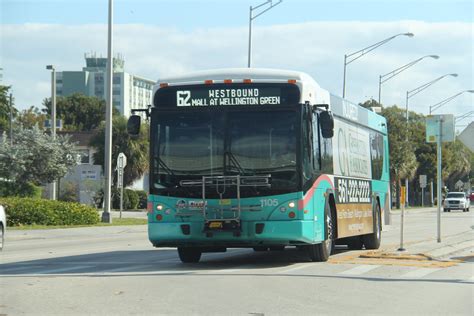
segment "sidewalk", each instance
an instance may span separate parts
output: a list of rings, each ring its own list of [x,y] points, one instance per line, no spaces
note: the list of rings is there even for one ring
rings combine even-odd
[[[413,207],[405,208],[405,212],[410,213],[420,213],[437,212],[437,206],[432,206],[434,207]],[[401,209],[391,209],[390,212],[391,215],[397,215],[401,213]],[[441,211],[442,212],[443,212],[442,208]]]
[[[395,256],[404,255],[422,255],[432,259],[444,259],[456,253],[466,251],[470,249],[474,251],[474,231],[472,230],[467,232],[463,232],[455,235],[447,236],[441,239],[440,243],[437,242],[436,238],[432,238],[427,240],[408,242],[404,244],[405,251],[399,251],[397,247],[391,247],[384,250],[384,253],[390,253]]]

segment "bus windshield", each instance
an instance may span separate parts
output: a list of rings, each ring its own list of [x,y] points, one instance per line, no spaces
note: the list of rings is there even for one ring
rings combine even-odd
[[[168,112],[160,112],[152,124],[156,124],[152,137],[152,183],[151,187],[152,193],[178,196],[185,192],[189,194],[202,192],[201,187],[191,188],[181,188],[180,181],[187,180],[201,180],[203,176],[236,175],[248,176],[261,175],[270,175],[270,187],[265,189],[258,189],[262,194],[291,192],[296,190],[297,185],[296,150],[296,111],[279,111],[210,111]],[[255,188],[251,191],[255,194]]]

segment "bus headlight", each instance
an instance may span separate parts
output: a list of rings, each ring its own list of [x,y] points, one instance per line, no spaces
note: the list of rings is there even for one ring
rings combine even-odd
[[[288,206],[291,208],[294,208],[296,205],[294,201],[290,201],[292,202],[289,202]]]

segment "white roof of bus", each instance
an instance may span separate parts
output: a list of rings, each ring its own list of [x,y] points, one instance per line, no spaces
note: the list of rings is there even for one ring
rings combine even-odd
[[[161,83],[165,83],[171,86],[176,85],[181,85],[202,84],[207,80],[212,80],[216,83],[222,82],[227,79],[231,79],[238,82],[246,79],[250,79],[255,83],[263,82],[278,83],[288,82],[288,80],[296,80],[296,84],[300,87],[301,92],[300,103],[309,102],[312,104],[330,104],[329,92],[321,88],[315,80],[307,74],[303,72],[276,69],[254,68],[225,68],[219,69],[200,71],[190,73],[178,76],[163,78],[159,79],[155,85],[153,94],[159,89]]]
[[[305,73],[297,71],[282,70],[276,69],[250,68],[229,68],[225,69],[221,69],[198,71],[183,75],[163,78],[159,79],[157,83],[167,83],[171,85],[187,83],[201,83],[205,80],[218,80],[231,79],[236,80],[251,79],[257,82],[261,80],[267,82],[275,81],[276,82],[286,81],[290,79],[299,81],[308,84],[313,85],[319,88],[319,86],[310,76]]]

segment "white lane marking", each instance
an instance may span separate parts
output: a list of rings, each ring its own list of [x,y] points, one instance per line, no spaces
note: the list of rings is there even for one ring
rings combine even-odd
[[[80,266],[76,266],[50,269],[45,270],[41,270],[35,273],[36,274],[55,274],[57,273],[84,269],[88,269],[93,267],[95,266],[81,265]]]
[[[361,275],[377,268],[381,266],[379,265],[361,265],[354,268],[338,273],[338,274],[343,275]]]
[[[285,274],[299,270],[309,267],[309,265],[307,264],[295,264],[290,267],[289,268],[278,271],[277,270],[277,274]]]
[[[421,278],[437,271],[442,270],[439,268],[420,268],[413,270],[401,276],[401,278]]]

